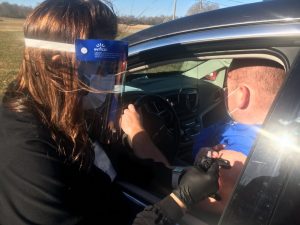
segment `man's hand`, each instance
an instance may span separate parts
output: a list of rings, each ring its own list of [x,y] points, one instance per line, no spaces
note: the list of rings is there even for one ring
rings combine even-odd
[[[122,129],[128,136],[130,142],[132,142],[133,138],[136,134],[140,132],[145,131],[142,125],[141,119],[139,114],[136,110],[133,104],[129,104],[127,109],[125,109],[123,114],[121,116],[120,121],[120,125]]]
[[[200,148],[200,149],[197,154],[195,158],[195,161],[199,160],[197,159],[203,156],[207,156],[213,158],[218,158],[219,156],[219,151],[224,150],[226,146],[222,144],[217,144],[219,145],[216,145],[212,147],[206,147]]]
[[[140,158],[147,159],[152,159],[157,162],[161,162],[168,166],[169,166],[169,162],[165,157],[154,144],[142,125],[141,119],[139,114],[136,110],[133,104],[129,104],[127,109],[125,109],[123,114],[120,119],[120,125],[122,129],[128,136],[128,140],[136,156]]]
[[[219,190],[217,195],[210,195],[210,197],[198,203],[196,207],[202,211],[209,212],[215,214],[221,214],[229,200],[230,200],[231,194],[243,168],[245,161],[247,157],[243,153],[230,150],[222,150],[213,152],[214,156],[216,154],[220,155],[216,158],[222,157],[222,159],[225,159],[230,162],[231,168],[227,169],[221,166],[219,173],[220,177],[219,178]],[[220,197],[218,198],[215,197]]]
[[[187,208],[198,202],[202,200],[212,194],[216,193],[218,190],[219,167],[217,163],[213,162],[209,169],[206,171],[199,167],[194,166],[188,169],[182,176],[180,180],[179,185],[172,193],[177,197],[184,203]]]

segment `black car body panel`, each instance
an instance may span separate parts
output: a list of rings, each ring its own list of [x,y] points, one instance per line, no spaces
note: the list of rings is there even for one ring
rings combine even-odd
[[[284,23],[292,21],[299,21],[300,19],[299,13],[300,9],[300,2],[296,0],[291,1],[287,0],[288,1],[273,1],[249,4],[236,7],[231,7],[223,9],[202,13],[187,17],[185,17],[144,30],[125,38],[124,40],[129,42],[130,46],[136,45],[150,40],[154,40],[170,36],[196,31],[213,29],[225,27],[243,26],[247,26],[255,24],[263,24]]]

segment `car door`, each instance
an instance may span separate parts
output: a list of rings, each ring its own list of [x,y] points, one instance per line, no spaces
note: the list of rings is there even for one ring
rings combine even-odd
[[[276,176],[275,181],[271,180],[272,185],[268,188],[264,188],[265,182],[263,179],[261,185],[253,184],[258,188],[254,189],[250,186],[244,187],[246,182],[247,184],[258,177],[270,175],[265,171],[265,167],[272,172],[274,172],[274,166],[278,166],[278,160],[275,155],[279,156],[279,153],[274,154],[275,150],[268,146],[270,141],[265,136],[261,135],[257,142],[256,146],[253,153],[249,159],[247,166],[237,187],[232,196],[233,199],[222,217],[221,224],[244,224],[250,221],[249,224],[259,224],[263,221],[269,220],[273,212],[277,202],[278,196],[281,192],[283,183],[286,176],[286,172],[279,175],[283,180],[278,180],[279,178],[275,172]],[[159,199],[155,193],[146,191],[145,190],[131,184],[123,183],[123,187],[126,189],[125,193],[129,198],[142,207],[148,204],[152,204],[159,200]],[[192,212],[191,214],[187,214],[181,222],[181,224],[203,224],[211,222],[211,216],[207,221],[207,218],[201,218],[203,215],[198,214],[198,212]],[[288,71],[289,63],[293,63],[295,50],[289,51],[289,48],[285,48],[281,47],[281,58],[285,58],[287,61],[286,66]],[[275,105],[274,114],[278,108],[280,102],[291,105],[281,107],[280,112],[287,108],[287,115],[289,115],[290,107],[294,106],[292,98],[288,97],[291,101],[284,100],[280,100],[284,97],[279,97]],[[246,49],[240,49],[239,54],[234,55],[232,49],[228,49],[228,53],[231,57],[252,56],[252,50]],[[294,84],[297,91],[297,81],[290,81],[299,77],[294,78],[289,78],[287,83],[282,91],[283,91],[280,96],[287,92],[284,90],[292,90],[287,86]],[[270,52],[267,54],[265,48],[255,49],[257,55],[266,57],[273,56]],[[254,194],[258,199],[248,203],[244,198],[244,196],[252,196],[255,189],[258,192]],[[257,201],[261,202],[261,196],[266,192],[270,194],[265,196],[266,205],[261,206],[257,205]],[[266,163],[256,156],[256,154],[261,157],[265,157],[268,163]],[[268,124],[273,120],[272,114],[265,126],[268,128]],[[281,128],[273,127],[269,130],[284,130]],[[159,64],[165,65],[161,57]],[[214,57],[219,58],[222,57],[217,53]],[[169,63],[169,58],[165,57],[166,63]],[[253,220],[249,220],[249,216],[253,215]],[[217,223],[219,218],[216,218],[213,223]],[[158,62],[153,62],[151,58],[151,63],[148,65]],[[182,56],[182,61],[187,56]],[[244,212],[244,214],[238,214],[238,212]],[[280,113],[280,120],[281,122],[282,116]],[[145,62],[147,63],[147,58],[145,58]],[[287,162],[281,162],[285,165]],[[260,165],[262,169],[258,169]],[[273,184],[276,181],[277,183]]]
[[[289,219],[290,224],[297,224],[292,218],[288,218],[290,208],[298,206],[299,201],[295,197],[295,188],[298,184],[299,170],[296,162],[298,158],[296,145],[285,145],[277,141],[288,133],[297,133],[298,94],[299,74],[298,52],[300,47],[298,41],[300,28],[298,23],[268,23],[257,24],[242,24],[226,27],[206,29],[175,34],[139,42],[132,45],[129,51],[129,70],[132,75],[137,71],[147,71],[147,68],[152,68],[178,61],[222,59],[227,59],[249,57],[270,59],[281,63],[289,74],[287,80],[275,101],[261,132],[246,162],[244,169],[232,194],[231,199],[221,217],[217,217],[212,220],[207,219],[203,213],[191,210],[183,219],[180,224],[271,224],[288,224],[283,221]],[[156,193],[128,183],[123,183],[124,193],[136,204],[142,207],[148,204],[152,204],[161,198]],[[287,152],[282,149],[293,149]],[[293,34],[286,31],[294,30]],[[295,201],[289,201],[292,197]],[[283,37],[283,33],[288,35]]]

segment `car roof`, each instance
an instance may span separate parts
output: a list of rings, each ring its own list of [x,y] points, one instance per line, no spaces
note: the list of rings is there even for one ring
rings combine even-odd
[[[194,15],[180,18],[169,22],[154,26],[136,33],[125,38],[123,40],[128,42],[130,46],[142,43],[147,41],[184,33],[193,31],[197,31],[231,26],[244,25],[263,23],[284,23],[288,22],[290,23],[294,21],[300,20],[300,1],[296,0],[286,0],[284,1],[277,0],[273,1],[267,1],[237,6],[215,10]]]

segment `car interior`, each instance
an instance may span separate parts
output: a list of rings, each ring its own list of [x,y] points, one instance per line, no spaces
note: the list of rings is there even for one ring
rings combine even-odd
[[[124,101],[125,105],[131,102],[135,103],[140,109],[143,119],[143,125],[157,146],[167,157],[171,164],[192,163],[191,150],[193,143],[193,139],[201,130],[201,129],[221,120],[226,120],[226,112],[223,97],[223,85],[226,71],[230,63],[230,59],[195,60],[189,59],[184,61],[175,61],[166,63],[162,65],[152,65],[149,68],[135,71],[131,71],[126,80]]]
[[[166,157],[172,166],[191,166],[193,163],[192,150],[195,139],[202,130],[215,123],[228,121],[230,118],[227,112],[224,99],[224,90],[226,74],[233,58],[263,58],[276,61],[286,68],[287,66],[281,59],[273,55],[265,54],[246,54],[206,56],[168,60],[144,65],[135,68],[131,68],[126,76],[123,96],[123,104],[125,108],[131,102],[137,107],[142,118],[143,125],[146,130],[155,144]],[[168,190],[164,189],[162,184],[156,184],[153,186],[145,186],[130,182],[120,182],[125,194],[132,203],[135,208],[139,211],[148,204],[152,204],[168,193]],[[208,214],[204,215],[197,209],[190,211],[179,224],[210,224],[209,220],[216,224],[221,215]],[[130,152],[131,147],[123,134],[122,143],[117,143]]]

